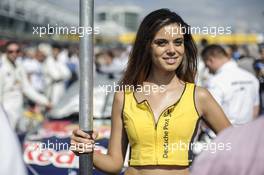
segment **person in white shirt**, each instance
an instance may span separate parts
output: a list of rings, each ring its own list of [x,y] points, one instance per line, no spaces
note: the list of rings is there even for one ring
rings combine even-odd
[[[0,135],[1,142],[0,147],[0,153],[1,157],[0,162],[1,165],[0,172],[1,175],[26,175],[26,170],[25,165],[22,158],[22,153],[21,151],[19,142],[17,138],[8,121],[8,117],[6,112],[4,110],[2,104],[0,104],[0,126],[1,130]]]
[[[24,66],[29,78],[29,80],[32,86],[39,92],[44,94],[45,92],[45,82],[43,68],[43,63],[45,60],[46,56],[41,51],[37,49],[37,51],[36,49],[32,58],[27,58],[23,60],[23,66]]]
[[[206,66],[209,70],[209,72],[213,74],[207,82],[206,86],[216,100],[222,107],[225,113],[229,119],[231,123],[235,126],[241,125],[247,123],[252,120],[258,116],[259,106],[259,86],[258,81],[254,75],[238,67],[236,63],[229,58],[225,50],[219,45],[208,45],[201,53],[204,62]]]
[[[32,87],[28,80],[26,72],[23,65],[19,62],[16,61],[18,56],[19,50],[19,45],[15,42],[8,42],[6,45],[6,54],[3,55],[1,59],[0,72],[0,103],[2,104],[8,115],[10,124],[12,128],[15,128],[19,119],[22,115],[23,109],[23,95],[24,95],[31,100],[50,109],[51,105],[47,97],[39,93]]]
[[[60,50],[59,46],[55,45],[53,47],[53,56],[48,56],[44,63],[44,71],[46,82],[45,80],[47,87],[47,94],[49,98],[51,101],[52,105],[56,105],[59,101],[62,96],[64,95],[65,91],[65,81],[69,80],[71,77],[71,73],[69,69],[66,64],[58,60],[58,56],[60,52]]]

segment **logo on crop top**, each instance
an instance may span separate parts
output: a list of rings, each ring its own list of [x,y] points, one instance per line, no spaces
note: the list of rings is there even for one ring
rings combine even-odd
[[[169,146],[169,124],[171,115],[172,109],[168,109],[163,115],[163,116],[165,119],[164,125],[163,128],[163,149],[164,147],[163,152],[163,158],[167,158],[166,159],[168,158]]]

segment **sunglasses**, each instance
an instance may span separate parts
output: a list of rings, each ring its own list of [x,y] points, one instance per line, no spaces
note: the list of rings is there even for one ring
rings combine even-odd
[[[6,51],[10,54],[13,53],[19,53],[21,51],[19,50],[10,50]]]

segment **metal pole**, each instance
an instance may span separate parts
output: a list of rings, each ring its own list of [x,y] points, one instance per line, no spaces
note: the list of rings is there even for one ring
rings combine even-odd
[[[93,129],[93,69],[93,31],[92,34],[86,34],[80,38],[80,84],[79,111],[80,116],[79,117],[79,121],[80,129],[90,134],[92,133]],[[94,8],[94,0],[80,0],[80,27],[88,28],[90,26],[93,30]],[[81,154],[79,161],[79,169],[80,175],[93,175],[93,158],[92,153],[89,154]]]

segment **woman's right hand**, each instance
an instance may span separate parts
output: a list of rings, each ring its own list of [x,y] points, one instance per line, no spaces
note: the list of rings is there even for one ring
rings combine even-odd
[[[97,136],[97,133],[93,133],[92,136],[92,137],[87,133],[86,133],[80,129],[74,129],[71,138],[71,145],[70,150],[74,152],[77,155],[84,153],[89,153],[93,152],[95,145],[95,140]]]

